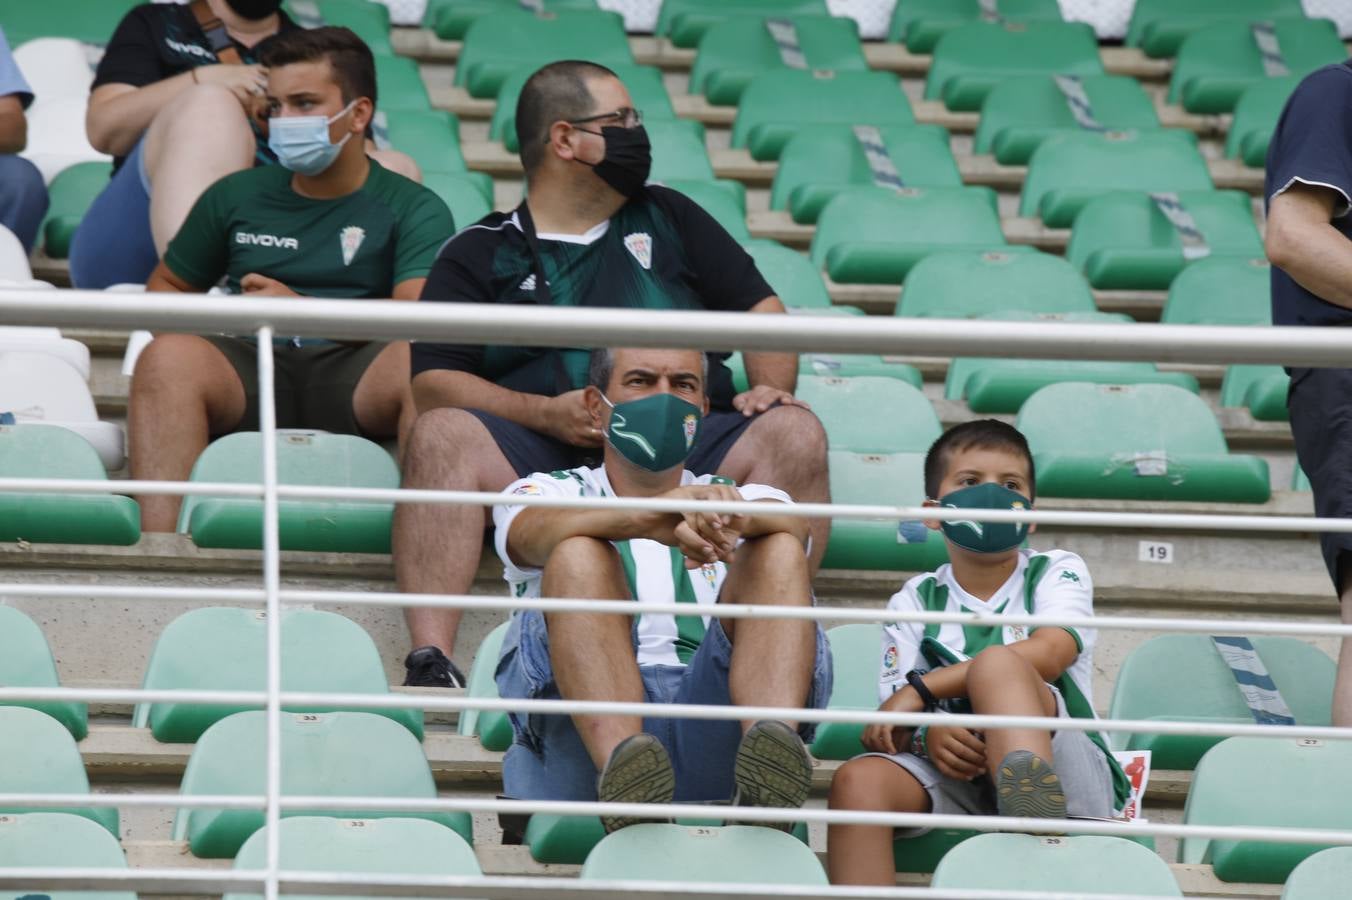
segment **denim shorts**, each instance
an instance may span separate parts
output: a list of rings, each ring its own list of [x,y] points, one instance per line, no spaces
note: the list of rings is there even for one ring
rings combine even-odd
[[[596,801],[597,771],[569,715],[512,714],[514,741],[504,757],[503,776],[505,794],[515,799]],[[643,730],[659,738],[671,758],[676,777],[675,801],[724,801],[732,797],[734,759],[742,734],[739,720],[672,719],[655,715],[643,718]],[[731,706],[728,681],[733,646],[715,617],[688,666],[641,666],[646,702]],[[538,609],[516,613],[505,636],[495,678],[501,695],[506,698],[560,699],[551,668],[545,617]],[[825,634],[818,625],[813,676],[806,708],[824,708],[830,699],[832,686],[831,656]],[[815,724],[803,722],[798,731],[805,741],[811,740]]]
[[[100,290],[121,283],[145,283],[156,266],[158,258],[150,226],[150,184],[144,161],[145,137],[141,138],[85,214],[72,239],[69,262],[72,282],[76,288]]]

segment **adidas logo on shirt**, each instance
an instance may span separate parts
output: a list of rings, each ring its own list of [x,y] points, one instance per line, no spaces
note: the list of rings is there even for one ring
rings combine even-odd
[[[299,241],[293,237],[278,236],[269,234],[259,234],[243,232],[236,232],[234,237],[237,244],[250,245],[295,250],[299,250]]]
[[[518,287],[518,290],[526,292],[534,292],[536,285],[536,276],[532,272],[526,279],[522,281]]]

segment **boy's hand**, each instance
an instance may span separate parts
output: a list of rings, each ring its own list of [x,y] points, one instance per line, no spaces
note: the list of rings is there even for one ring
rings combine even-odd
[[[861,736],[861,742],[869,751],[896,755],[906,750],[913,728],[909,726],[898,726],[874,723],[867,726]],[[921,712],[925,706],[914,691],[905,688],[894,693],[880,705],[878,712]]]
[[[927,746],[929,758],[945,776],[968,782],[987,771],[984,741],[969,729],[953,726],[931,726],[928,731]]]

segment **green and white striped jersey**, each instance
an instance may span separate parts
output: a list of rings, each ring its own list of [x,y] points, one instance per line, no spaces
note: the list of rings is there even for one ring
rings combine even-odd
[[[722,562],[686,570],[685,559],[679,550],[649,539],[612,542],[619,553],[631,594],[640,603],[688,602],[707,606],[716,602],[727,570]],[[682,616],[639,614],[637,662],[641,665],[676,665],[686,665],[703,638],[711,617],[702,615]],[[568,497],[596,497],[615,496],[603,467],[582,467],[550,473],[536,473],[513,483],[505,489],[505,494]],[[513,520],[526,507],[508,503],[494,507],[495,546],[504,566],[504,577],[515,597],[540,597],[541,569],[515,566],[507,551],[507,539]],[[737,488],[745,501],[772,500],[788,503],[793,501],[783,491],[765,485],[749,484]],[[720,476],[695,474],[685,470],[681,482],[682,486],[732,482]]]
[[[1084,561],[1074,553],[1057,550],[1038,552],[1021,549],[1015,571],[991,598],[983,601],[966,592],[954,577],[950,564],[911,579],[889,600],[888,611],[1005,614],[1027,613],[1063,617],[1087,617],[1093,615],[1093,583]],[[906,674],[913,669],[923,671],[966,660],[992,645],[1007,645],[1027,638],[1035,628],[947,623],[894,622],[884,626],[879,685],[880,702],[906,685]],[[1060,626],[1075,639],[1080,652],[1068,669],[1053,682],[1062,694],[1068,714],[1078,718],[1096,718],[1092,700],[1092,652],[1097,632],[1090,628]],[[1119,809],[1129,796],[1129,785],[1099,732],[1088,732],[1091,739],[1104,752],[1113,774]]]

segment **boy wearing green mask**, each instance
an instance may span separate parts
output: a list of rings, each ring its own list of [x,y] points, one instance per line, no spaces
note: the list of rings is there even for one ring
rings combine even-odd
[[[869,752],[843,765],[832,782],[831,809],[1063,818],[1068,815],[1108,817],[1123,809],[1130,788],[1100,733],[1046,728],[1003,728],[979,732],[956,726],[901,727],[871,724],[861,738]],[[995,715],[1094,718],[1091,693],[1093,630],[1081,627],[982,626],[901,621],[884,626],[881,651],[880,712],[948,711]],[[945,534],[950,563],[908,581],[887,606],[900,613],[951,612],[1079,617],[1092,615],[1092,581],[1083,560],[1071,552],[1021,549],[1029,524],[931,519],[925,526]],[[1030,509],[1035,495],[1033,459],[1020,431],[996,420],[978,420],[951,428],[931,446],[925,462],[926,506],[975,509]],[[834,884],[894,885],[893,841],[928,830],[833,824],[828,833],[830,877]]]

